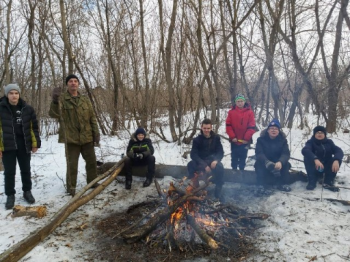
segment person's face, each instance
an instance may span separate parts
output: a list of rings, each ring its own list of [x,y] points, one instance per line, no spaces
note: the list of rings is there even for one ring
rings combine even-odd
[[[209,137],[210,135],[211,130],[212,132],[212,125],[210,124],[203,124],[201,127],[202,133],[203,131],[204,136]]]
[[[276,138],[279,134],[279,128],[277,127],[271,126],[273,127],[269,127],[267,132],[268,132],[270,138],[272,139]]]
[[[79,82],[78,79],[74,78],[72,78],[67,82],[68,92],[71,94],[76,94],[78,90],[79,86]]]
[[[238,99],[238,101],[237,99],[235,103],[238,108],[243,108],[245,103],[246,102],[242,99]]]
[[[19,100],[19,92],[16,90],[10,90],[7,96],[10,104],[13,105],[17,105]]]
[[[325,137],[325,133],[321,131],[319,131],[315,133],[315,138],[318,140],[323,140]]]
[[[145,135],[141,133],[137,134],[137,138],[140,142],[141,141],[145,138]]]

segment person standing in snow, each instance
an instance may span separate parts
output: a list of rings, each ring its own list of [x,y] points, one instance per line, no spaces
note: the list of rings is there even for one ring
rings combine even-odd
[[[277,119],[273,119],[269,124],[267,129],[263,130],[260,136],[257,141],[255,152],[256,156],[256,162],[254,166],[257,177],[257,183],[260,185],[265,187],[267,185],[266,181],[268,177],[273,178],[275,184],[277,184],[277,189],[288,192],[292,189],[286,185],[286,181],[289,174],[289,170],[291,166],[288,161],[290,158],[290,152],[286,137],[282,131],[280,123]]]
[[[201,125],[201,133],[197,137],[193,139],[193,143],[190,155],[192,160],[188,163],[187,167],[188,173],[188,178],[192,179],[195,175],[195,172],[198,176],[200,173],[213,174],[213,181],[216,185],[215,190],[215,198],[220,198],[221,193],[224,182],[223,178],[224,174],[224,169],[223,165],[221,161],[224,155],[224,152],[220,137],[212,131],[212,123],[210,119],[204,119]]]
[[[152,182],[154,176],[155,170],[155,163],[154,150],[151,139],[147,135],[145,129],[140,126],[132,135],[129,141],[126,152],[127,156],[124,162],[126,173],[126,178],[125,187],[127,190],[131,190],[132,178],[132,166],[143,166],[148,165],[148,171],[146,175],[146,179],[143,184],[143,187],[148,187]]]
[[[302,151],[304,158],[304,163],[305,167],[308,177],[308,184],[306,188],[308,190],[315,190],[318,178],[324,173],[323,187],[332,191],[337,192],[339,191],[339,188],[334,186],[334,182],[336,175],[339,170],[344,155],[342,149],[334,144],[332,140],[327,138],[326,128],[322,126],[316,126],[313,130],[313,136],[306,143]]]
[[[61,95],[61,88],[54,88],[52,95],[52,100],[49,113],[51,117],[59,119],[60,123],[59,134],[59,143],[66,143],[67,172],[66,175],[66,181],[67,193],[74,196],[76,188],[78,168],[78,162],[80,153],[86,162],[87,183],[89,183],[97,177],[96,157],[94,149],[94,145],[98,145],[100,140],[100,136],[96,118],[92,105],[88,97],[83,95],[78,91],[79,87],[79,80],[77,76],[73,74],[66,77],[67,92],[65,92]],[[100,184],[96,183],[91,188],[95,188]]]
[[[8,84],[5,88],[5,96],[1,98],[0,107],[0,155],[4,166],[5,192],[7,199],[5,206],[6,209],[10,209],[14,208],[16,190],[15,189],[16,161],[17,160],[21,171],[21,175],[23,195],[24,199],[30,204],[36,203],[31,191],[32,190],[31,171],[30,163],[31,159],[31,152],[35,153],[41,145],[41,140],[39,134],[39,127],[35,112],[32,106],[26,103],[20,96],[20,87],[16,84]]]
[[[255,117],[250,105],[246,101],[245,97],[241,94],[237,94],[235,98],[235,104],[229,112],[226,121],[226,133],[228,134],[231,145],[231,166],[233,170],[237,170],[238,166],[240,170],[244,170],[246,165],[246,161],[248,150],[248,145],[252,137],[255,132]]]

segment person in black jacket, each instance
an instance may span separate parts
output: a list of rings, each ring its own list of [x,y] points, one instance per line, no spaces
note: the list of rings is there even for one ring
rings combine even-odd
[[[258,137],[255,151],[256,157],[256,162],[254,166],[257,177],[257,181],[259,185],[266,186],[266,180],[268,180],[268,177],[273,179],[279,190],[288,192],[292,189],[285,184],[289,174],[289,170],[291,166],[288,161],[290,158],[290,152],[287,141],[284,134],[280,131],[281,125],[277,119],[273,119],[269,124],[267,130],[263,130],[260,137]]]
[[[41,142],[39,135],[39,128],[38,123],[34,109],[23,100],[20,97],[20,87],[16,84],[10,84],[5,87],[5,97],[1,97],[0,108],[0,155],[4,166],[5,188],[5,193],[7,197],[7,200],[5,205],[6,209],[12,209],[14,205],[16,192],[15,187],[16,161],[17,159],[21,172],[23,196],[28,203],[33,204],[35,200],[31,192],[32,188],[31,173],[30,168],[31,152],[35,153],[40,148]]]
[[[221,161],[224,155],[223,146],[222,146],[220,137],[212,131],[212,123],[210,119],[204,119],[201,125],[201,133],[197,137],[193,139],[193,143],[190,156],[192,160],[188,163],[187,167],[188,171],[188,178],[194,178],[195,174],[204,173],[213,175],[213,181],[216,185],[215,190],[215,197],[219,198],[221,193],[222,187],[224,183],[223,177],[224,173],[224,169],[223,165]]]
[[[126,176],[125,189],[131,189],[132,179],[132,166],[139,166],[148,165],[148,171],[146,175],[146,179],[143,184],[143,187],[148,187],[152,182],[154,176],[155,170],[155,163],[154,150],[151,139],[146,136],[146,131],[140,126],[131,137],[128,144],[126,152],[127,156],[124,163],[125,164]]]
[[[310,140],[308,140],[302,150],[302,154],[304,155],[304,163],[305,167],[308,177],[308,184],[306,188],[308,190],[315,190],[318,178],[320,176],[324,173],[324,179],[323,184],[324,188],[337,192],[339,188],[334,186],[334,180],[339,169],[344,155],[342,149],[335,145],[334,142],[326,137],[327,133],[325,127],[321,126],[316,126],[313,130],[313,135]]]

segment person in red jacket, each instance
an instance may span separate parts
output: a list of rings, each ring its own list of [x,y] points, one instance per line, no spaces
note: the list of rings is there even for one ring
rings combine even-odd
[[[226,121],[226,133],[228,134],[231,145],[231,166],[233,170],[237,170],[238,166],[240,170],[244,170],[246,164],[246,160],[248,151],[248,144],[252,137],[255,132],[255,117],[250,105],[246,101],[245,97],[241,94],[237,94],[235,98],[235,104],[229,112]]]

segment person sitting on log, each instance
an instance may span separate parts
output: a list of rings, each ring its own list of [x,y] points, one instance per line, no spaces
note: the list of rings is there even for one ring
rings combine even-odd
[[[256,162],[254,166],[257,177],[257,183],[262,186],[266,188],[267,180],[271,180],[277,185],[277,189],[283,191],[288,192],[292,190],[286,183],[289,174],[289,170],[291,166],[288,161],[290,158],[290,152],[285,134],[281,131],[281,127],[280,123],[277,119],[273,119],[269,124],[267,129],[263,130],[260,135],[257,141],[255,152],[256,156]]]
[[[194,178],[195,174],[199,175],[199,173],[209,174],[213,176],[212,181],[216,184],[215,191],[215,198],[219,198],[221,194],[223,183],[224,185],[223,175],[224,177],[224,169],[223,165],[221,161],[224,155],[223,146],[222,147],[220,136],[216,134],[212,131],[212,123],[210,119],[205,119],[201,124],[201,133],[197,137],[193,139],[193,143],[190,156],[192,160],[188,163],[187,167],[188,171],[188,178]]]
[[[154,176],[155,170],[155,163],[154,150],[151,139],[146,136],[146,132],[144,128],[139,127],[131,137],[128,144],[126,152],[127,156],[124,163],[125,164],[126,176],[125,189],[131,189],[132,179],[132,166],[143,166],[148,165],[148,171],[146,175],[146,179],[143,184],[143,187],[148,187],[152,182]]]
[[[306,143],[302,151],[304,158],[304,163],[308,178],[308,184],[306,188],[308,190],[315,190],[318,178],[324,173],[323,187],[332,191],[337,192],[339,191],[339,188],[334,186],[334,182],[336,175],[339,170],[344,155],[342,149],[334,144],[332,140],[327,138],[326,128],[322,126],[316,126],[313,130],[313,136]]]

